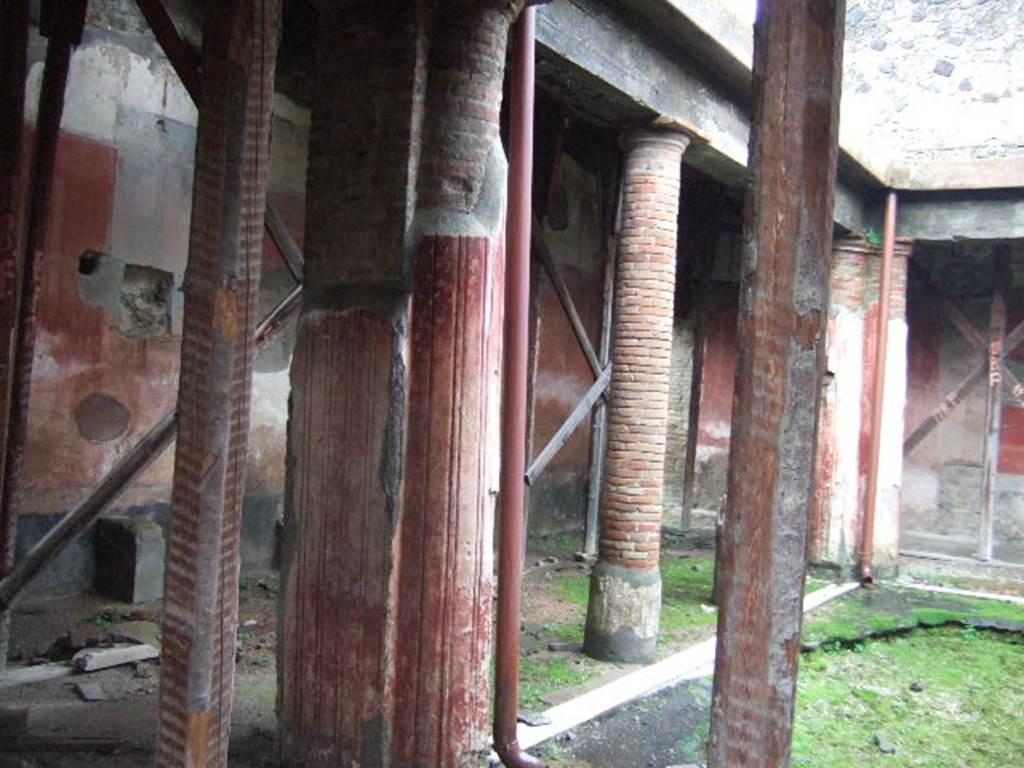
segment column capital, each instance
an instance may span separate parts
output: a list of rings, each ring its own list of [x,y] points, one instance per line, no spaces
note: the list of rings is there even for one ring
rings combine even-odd
[[[624,128],[621,132],[619,138],[620,146],[627,152],[644,146],[661,148],[678,151],[681,156],[696,138],[694,134],[679,123],[661,120],[644,125],[637,125]]]

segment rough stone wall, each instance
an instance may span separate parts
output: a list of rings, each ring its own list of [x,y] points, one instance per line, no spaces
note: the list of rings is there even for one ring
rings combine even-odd
[[[844,115],[870,126],[870,142],[890,146],[887,153],[903,164],[936,160],[956,160],[1024,154],[1024,122],[1019,118],[1024,107],[1024,38],[1020,31],[1020,21],[1024,16],[1024,3],[1020,0],[853,0],[848,4],[842,104]]]
[[[197,112],[131,1],[93,0],[83,42],[72,57],[43,269],[26,469],[28,494],[17,544],[20,556],[113,465],[175,403],[183,303],[180,292],[187,255]],[[242,567],[263,571],[272,564],[274,532],[283,488],[288,344],[287,340],[259,363],[254,381]],[[275,99],[270,194],[300,242],[302,238],[304,166],[308,114],[280,95]],[[60,594],[88,588],[92,581],[93,538],[90,532],[31,586],[29,595]],[[174,453],[168,451],[118,501],[121,510],[165,519]],[[292,286],[274,245],[264,242],[264,283],[260,308],[266,310]],[[34,121],[46,42],[32,29],[27,111],[28,131]],[[189,37],[199,28],[188,16],[176,19]]]

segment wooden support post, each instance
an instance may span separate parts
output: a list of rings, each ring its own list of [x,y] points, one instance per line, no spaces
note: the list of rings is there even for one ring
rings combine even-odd
[[[980,520],[979,558],[986,561],[993,559],[993,548],[994,511],[1000,448],[1002,401],[1002,362],[1006,321],[1006,309],[1005,286],[1011,283],[1009,268],[1009,249],[1001,246],[995,253],[992,278],[993,294],[990,315],[990,339],[987,358],[988,382],[986,397],[986,410],[985,433],[983,450],[982,489]]]
[[[185,313],[179,393],[179,430],[167,541],[163,644],[156,765],[161,768],[226,766],[232,707],[242,502],[244,494],[251,385],[260,278],[267,173],[269,165],[269,133],[280,11],[279,0],[227,0],[209,5],[204,31],[202,82],[189,258],[185,282]]]
[[[16,283],[19,242],[21,171],[30,0],[0,0],[0,89],[0,150],[0,456],[6,456],[7,421],[9,409],[10,375],[15,328],[17,296]],[[0,507],[0,577],[5,576],[13,565],[16,531],[16,517],[12,509]],[[5,669],[8,647],[9,614],[0,609],[0,673]]]
[[[696,262],[691,268],[693,276],[691,283],[682,285],[683,290],[690,290],[693,295],[676,298],[682,307],[689,307],[694,317],[694,343],[692,355],[690,390],[688,405],[686,442],[683,468],[681,510],[681,526],[683,530],[691,528],[696,478],[696,456],[699,439],[700,404],[703,388],[703,372],[707,335],[708,304],[714,300],[712,280],[716,258],[716,252],[725,201],[719,187],[713,184],[701,184],[684,202],[684,207],[697,209],[692,213],[691,241],[683,246],[692,254]]]
[[[603,369],[576,308],[567,285],[544,239],[540,223],[534,215],[532,223],[531,238],[534,250],[540,259],[561,303],[595,378],[600,377]]]
[[[597,402],[592,419],[591,444],[589,470],[587,510],[585,520],[584,545],[583,552],[587,555],[596,556],[598,552],[598,543],[600,527],[600,508],[605,452],[607,444],[607,401],[603,397]],[[601,335],[599,351],[599,361],[608,371],[611,357],[611,343],[614,303],[614,289],[617,243],[617,237],[613,234],[608,240],[604,279]]]
[[[532,485],[561,448],[569,439],[607,389],[611,378],[612,366],[608,365],[603,373],[594,383],[535,459],[528,469],[525,477],[527,484]]]
[[[701,292],[695,310],[694,344],[692,358],[690,397],[688,408],[688,422],[681,511],[681,526],[684,530],[689,529],[692,523],[696,475],[696,457],[699,435],[700,402],[702,395],[702,389],[707,319],[706,303],[710,294],[705,287]]]
[[[0,492],[0,526],[4,551],[13,548],[21,499],[24,452],[27,439],[30,394],[35,343],[36,315],[41,266],[67,78],[72,50],[80,42],[85,19],[86,1],[61,2],[45,0],[41,8],[40,26],[42,34],[48,39],[28,190],[28,213],[19,274],[14,294],[14,327],[7,360],[14,362],[6,382],[6,431],[4,444],[2,488]],[[6,659],[8,617],[0,615],[0,651]],[[14,128],[20,132],[23,124],[18,119]],[[0,572],[5,572],[7,567],[0,563]]]
[[[718,768],[781,768],[789,763],[797,679],[808,522],[811,509],[817,422],[823,367],[830,270],[845,2],[841,0],[767,0],[759,4],[754,47],[754,117],[750,142],[750,166],[738,326],[739,351],[734,404],[727,507],[720,556],[720,601],[708,765]]]

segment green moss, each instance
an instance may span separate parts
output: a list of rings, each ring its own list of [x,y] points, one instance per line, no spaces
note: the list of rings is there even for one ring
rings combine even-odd
[[[589,576],[573,572],[568,572],[564,575],[556,576],[554,591],[558,598],[572,604],[586,607],[589,595]]]
[[[870,634],[889,633],[921,626],[934,626],[974,619],[1006,621],[1024,623],[1024,607],[1009,603],[947,595],[885,586],[869,590],[860,590],[823,607],[809,615],[804,627],[803,638],[805,643],[849,642]]]
[[[801,667],[792,763],[795,768],[842,768],[848,766],[1017,766],[1024,751],[1024,731],[1018,718],[1024,709],[1024,640],[1020,636],[958,627],[944,627],[888,639],[866,641],[853,652],[816,651],[803,657]],[[875,739],[880,736],[897,748],[893,755],[882,754]]]

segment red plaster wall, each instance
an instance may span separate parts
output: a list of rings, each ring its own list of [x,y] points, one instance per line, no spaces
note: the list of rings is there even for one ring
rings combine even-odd
[[[187,249],[190,184],[179,188],[160,177],[148,178],[144,168],[133,168],[131,156],[122,156],[115,147],[67,133],[61,133],[41,275],[39,325],[33,374],[29,438],[26,452],[27,514],[49,514],[65,511],[97,483],[123,453],[130,449],[164,413],[172,409],[176,400],[180,337],[128,338],[117,329],[117,321],[105,308],[86,303],[79,295],[79,258],[87,249],[110,254],[131,263],[148,263],[170,272],[180,272]],[[256,424],[251,442],[248,486],[262,493],[280,494],[284,479],[284,424]],[[120,401],[130,412],[129,428],[122,437],[106,442],[92,442],[80,436],[74,416],[77,405],[92,392],[109,395]],[[122,503],[131,504],[166,500],[173,468],[173,451],[168,451],[138,479]],[[301,246],[304,229],[303,197],[287,189],[269,193]],[[264,274],[285,269],[279,252],[268,235],[264,244]],[[114,217],[116,208],[121,242],[132,239],[148,244],[145,251],[117,252]],[[129,206],[125,204],[126,189],[117,189],[119,179],[126,179]],[[191,168],[176,167],[171,172],[191,176]]]
[[[729,446],[736,359],[738,348],[736,329],[738,305],[738,289],[736,285],[717,283],[710,294],[706,310],[706,340],[699,420],[698,446],[719,449],[727,451]]]
[[[999,472],[1009,474],[1024,475],[1024,409],[1005,404],[1002,414],[1001,451],[1000,455]]]
[[[173,337],[154,339],[128,339],[112,327],[106,310],[85,304],[78,296],[78,262],[85,249],[108,252],[117,160],[115,149],[83,138],[61,134],[41,279],[39,322],[30,411],[30,431],[26,454],[27,488],[32,494],[26,512],[59,512],[77,490],[93,486],[119,457],[174,403],[179,338]],[[131,413],[129,430],[119,439],[102,443],[89,442],[79,435],[73,414],[78,403],[93,391],[108,394],[120,400]],[[163,483],[170,465],[166,457],[143,475],[142,484]]]

